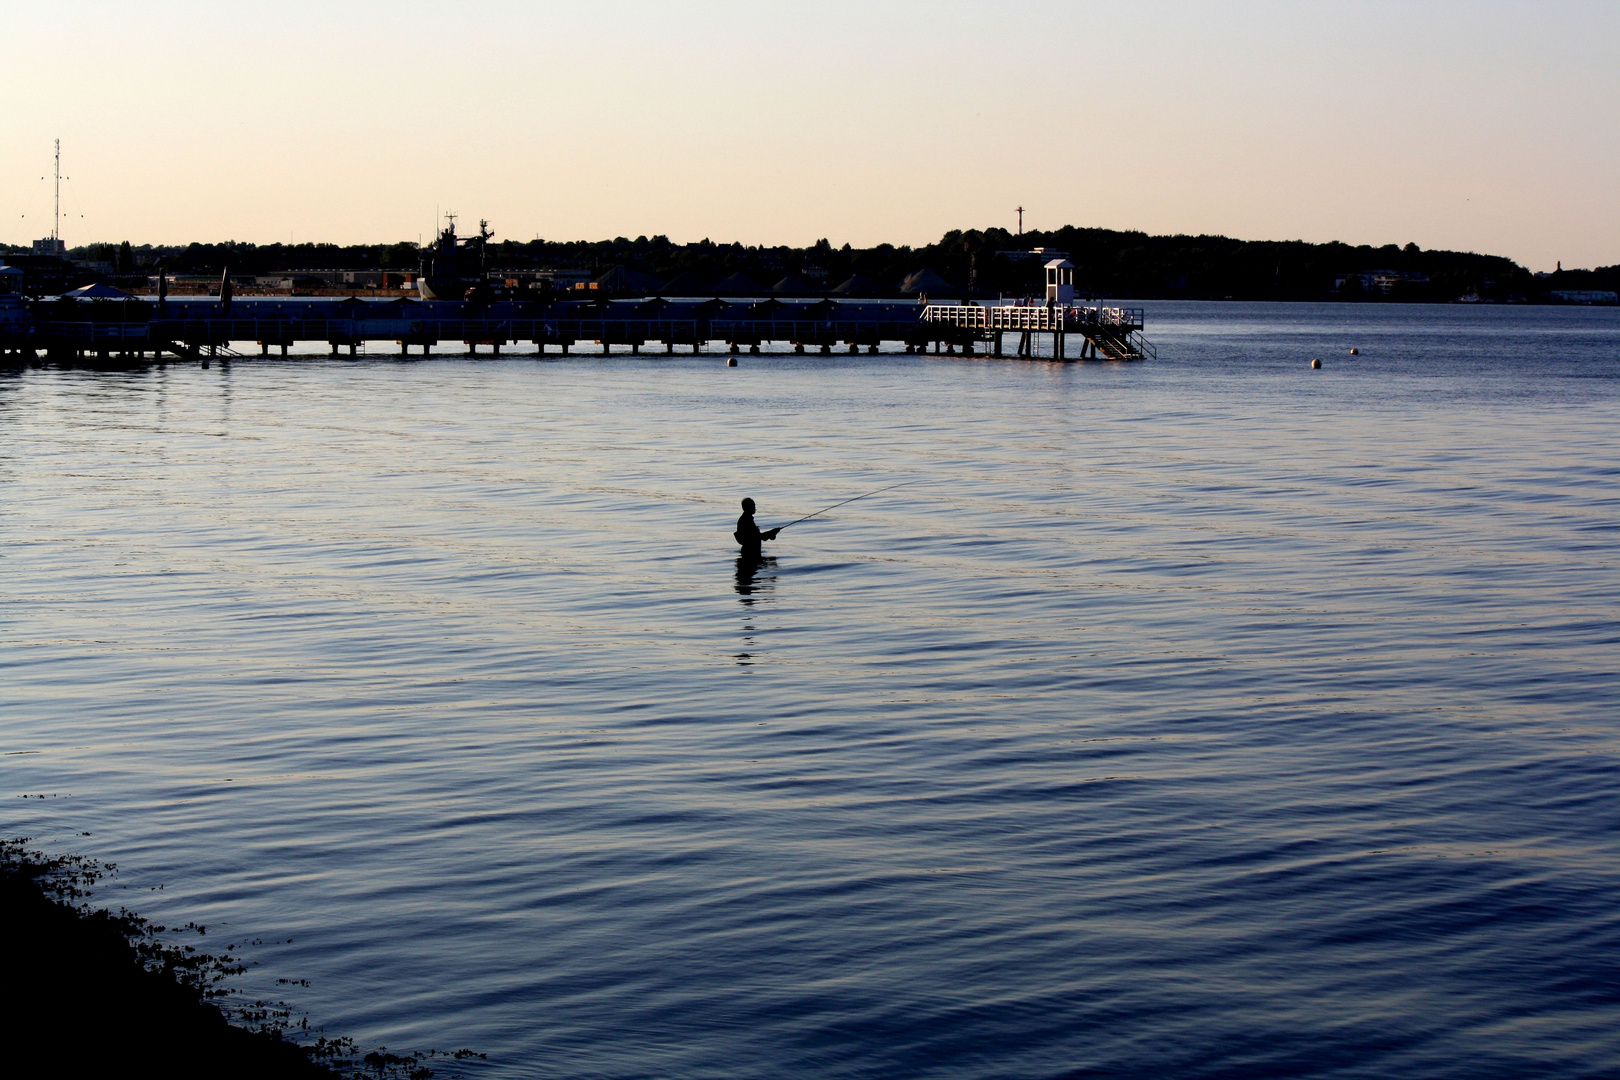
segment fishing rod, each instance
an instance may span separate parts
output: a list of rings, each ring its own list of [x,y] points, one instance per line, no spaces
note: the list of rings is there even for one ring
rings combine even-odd
[[[879,488],[851,498],[840,501],[822,509],[781,526],[774,527],[776,531],[804,522],[825,513],[830,510],[867,497],[886,491],[920,482],[920,480],[913,480]]]

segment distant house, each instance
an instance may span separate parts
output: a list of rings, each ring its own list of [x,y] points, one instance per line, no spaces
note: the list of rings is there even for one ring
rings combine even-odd
[[[1430,281],[1429,276],[1420,272],[1402,271],[1386,271],[1373,276],[1372,287],[1382,295],[1387,296],[1393,295],[1403,290],[1426,288]]]
[[[1070,258],[1070,253],[1053,248],[1036,247],[1027,251],[1017,250],[998,250],[994,254],[1004,258],[1015,264],[1031,260],[1038,261],[1042,266],[1055,259],[1062,260]]]
[[[262,288],[291,292],[308,292],[331,287],[334,283],[327,272],[298,272],[258,276],[243,279],[242,284],[250,283]]]
[[[535,272],[533,276],[535,280],[548,283],[557,289],[565,291],[589,283],[592,275],[584,269],[573,269],[555,268],[553,269],[542,269]]]
[[[1614,291],[1600,290],[1550,290],[1547,295],[1553,302],[1586,305],[1612,305],[1620,303],[1620,294]]]
[[[1335,278],[1335,288],[1341,295],[1358,293],[1362,295],[1388,297],[1426,288],[1430,280],[1428,275],[1419,272],[1388,270],[1375,270],[1366,272],[1338,274]]]
[[[49,237],[37,240],[32,243],[31,253],[35,255],[51,256],[59,258],[65,257],[66,253],[65,243],[59,239]]]
[[[14,292],[30,295],[57,295],[85,282],[90,278],[83,269],[58,256],[31,253],[9,255],[0,260],[15,270],[22,271],[20,278],[15,274],[7,274]]]

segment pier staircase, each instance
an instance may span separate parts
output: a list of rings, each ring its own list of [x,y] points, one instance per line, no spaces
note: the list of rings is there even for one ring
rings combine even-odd
[[[1127,360],[1156,359],[1156,349],[1145,338],[1139,330],[1128,330],[1120,332],[1100,327],[1092,330],[1087,336],[1094,358],[1121,361]]]

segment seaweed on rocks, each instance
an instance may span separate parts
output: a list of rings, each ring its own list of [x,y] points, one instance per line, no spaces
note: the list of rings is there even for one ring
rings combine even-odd
[[[228,1003],[230,978],[246,970],[229,945],[221,955],[166,940],[169,930],[122,908],[115,913],[89,903],[93,885],[116,867],[75,855],[51,857],[30,849],[26,838],[0,840],[0,924],[5,927],[6,946],[0,953],[0,975],[8,991],[7,1044],[0,1052],[13,1075],[112,1075],[140,1071],[178,1078],[230,1076],[247,1078],[432,1077],[431,1062],[484,1057],[471,1051],[390,1053],[385,1047],[363,1052],[352,1039],[320,1036],[305,1044],[291,1038],[293,1031],[308,1032],[307,1020],[293,1021],[293,1010],[283,1002]],[[190,923],[178,929],[202,936],[205,928]]]

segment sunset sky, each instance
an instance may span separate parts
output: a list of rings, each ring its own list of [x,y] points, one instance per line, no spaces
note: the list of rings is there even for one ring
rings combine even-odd
[[[51,232],[51,140],[63,139],[65,241],[411,241],[432,231],[436,209],[489,219],[498,238],[591,239],[642,234],[761,243],[924,243],[951,228],[1014,226],[1020,203],[1029,228],[1069,224],[1268,239],[1396,243],[1506,254],[1536,269],[1620,264],[1620,5],[1609,3],[1231,4],[509,3],[40,4],[1,0],[0,242],[23,243]]]

